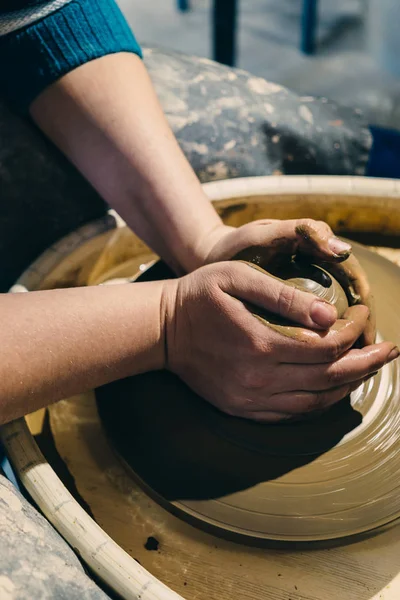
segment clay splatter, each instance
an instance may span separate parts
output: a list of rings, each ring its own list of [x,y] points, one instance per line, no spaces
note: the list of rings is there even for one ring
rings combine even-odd
[[[159,542],[155,537],[151,536],[149,536],[144,546],[146,550],[151,551],[157,551],[159,548]]]

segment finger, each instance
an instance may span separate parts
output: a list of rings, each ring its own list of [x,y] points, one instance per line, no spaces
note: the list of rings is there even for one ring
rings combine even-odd
[[[339,264],[337,263],[324,265],[334,276],[344,288],[348,289],[350,294],[351,294],[353,303],[358,303],[369,296],[370,292],[370,285],[366,273],[355,256],[351,254],[344,262]]]
[[[301,389],[311,391],[328,390],[358,381],[379,370],[387,363],[399,357],[399,351],[393,343],[389,342],[382,343],[360,349],[350,350],[342,357],[330,364],[310,365],[304,365],[300,368],[293,365],[284,365],[280,371],[280,378],[287,390],[294,389]]]
[[[236,416],[238,416],[245,419],[255,421],[269,423],[276,423],[292,419],[292,415],[289,414],[270,411],[265,411],[261,412],[246,412]]]
[[[343,261],[351,254],[351,245],[335,237],[331,229],[325,222],[308,219],[298,219],[296,220],[268,221],[257,221],[241,227],[236,232],[232,256],[239,260],[249,260],[265,268],[271,265],[278,257],[289,256],[298,252],[315,257],[323,261]]]
[[[335,404],[339,402],[360,386],[364,381],[363,379],[328,390],[321,390],[312,392],[300,390],[291,392],[280,393],[269,396],[266,402],[256,399],[250,404],[248,400],[247,408],[249,412],[265,412],[267,407],[269,412],[271,411],[277,414],[285,414],[291,416],[296,416],[313,412],[319,412],[324,411]],[[260,390],[259,394],[266,393],[266,390]]]
[[[363,335],[363,344],[369,345],[375,342],[376,330],[376,314],[373,296],[371,292],[370,285],[366,273],[354,255],[351,255],[347,260],[340,264],[323,264],[322,266],[333,275],[347,292],[350,297],[350,304],[365,304],[369,309],[370,313],[367,325]]]
[[[296,327],[276,327],[271,333],[275,334],[273,338],[274,350],[278,362],[284,363],[309,364],[331,363],[336,360],[347,351],[352,348],[364,331],[368,316],[368,309],[361,305],[348,308],[343,319],[337,320],[329,330],[324,332]]]
[[[325,256],[328,261],[342,261],[347,259],[350,255],[352,250],[350,244],[336,237],[327,223],[320,221],[316,221],[309,219],[303,219],[296,222],[295,231],[299,239],[298,249],[303,253],[317,256],[323,259]]]
[[[370,309],[369,314],[368,321],[365,329],[362,335],[361,341],[361,345],[365,346],[374,344],[376,340],[376,315],[373,305]]]
[[[231,275],[223,281],[220,279],[220,288],[228,294],[244,302],[252,305],[256,309],[261,309],[270,313],[269,318],[273,320],[272,316],[277,315],[294,323],[310,328],[327,329],[335,323],[337,318],[336,309],[328,303],[317,298],[313,294],[301,291],[295,287],[286,284],[278,278],[272,276],[257,268],[251,268],[248,264],[236,262],[238,263],[226,263],[226,274]],[[260,317],[262,312],[255,310]]]

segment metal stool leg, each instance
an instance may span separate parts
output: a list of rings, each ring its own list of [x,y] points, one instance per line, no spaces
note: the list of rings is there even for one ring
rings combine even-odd
[[[236,58],[236,40],[237,18],[238,0],[214,0],[213,5],[212,23],[213,33],[213,57],[217,62],[231,66],[235,66]]]
[[[177,6],[178,10],[184,12],[190,10],[190,1],[188,0],[177,0]]]
[[[301,43],[301,49],[303,53],[311,55],[315,52],[315,41],[317,22],[317,4],[318,0],[303,0],[302,28]]]

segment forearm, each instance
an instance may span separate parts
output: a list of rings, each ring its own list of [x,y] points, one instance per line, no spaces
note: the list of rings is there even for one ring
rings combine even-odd
[[[180,149],[166,121],[140,57],[142,51],[114,0],[63,0],[59,2],[19,0],[0,8],[0,91],[14,107],[25,113],[30,112],[35,121],[91,182],[109,204],[123,216],[130,227],[173,267],[177,273],[191,270],[204,263],[221,222],[205,195],[195,175]]]
[[[113,380],[141,372],[162,368],[164,364],[164,333],[160,315],[164,282],[107,286],[0,295],[1,330],[0,337],[0,424],[14,419],[62,398],[102,385]]]
[[[39,126],[72,161],[111,206],[115,208],[128,224],[150,247],[167,261],[178,273],[191,270],[203,264],[210,243],[221,222],[174,137],[164,116],[143,63],[136,55],[121,53],[104,57],[79,67],[45,90],[31,105],[31,115]]]

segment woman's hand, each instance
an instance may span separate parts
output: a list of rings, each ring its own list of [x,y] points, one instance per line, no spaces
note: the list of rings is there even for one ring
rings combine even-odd
[[[362,349],[350,349],[365,329],[369,312],[365,306],[353,306],[347,312],[344,319],[336,320],[334,308],[325,305],[332,312],[324,317],[331,326],[328,331],[316,331],[315,327],[321,318],[320,303],[313,295],[287,286],[280,281],[242,263],[234,261],[206,266],[182,278],[165,283],[162,304],[162,313],[165,317],[165,366],[179,376],[202,397],[229,414],[257,420],[278,421],[304,413],[323,410],[342,399],[366,378],[399,355],[397,349],[391,341],[367,346]],[[280,334],[261,322],[247,309],[244,303],[249,303],[295,320],[310,329],[298,328],[295,337],[288,337]],[[231,246],[231,251],[236,253],[239,248]],[[314,320],[315,309],[319,317]]]
[[[267,271],[283,256],[298,254],[306,255],[330,272],[342,285],[347,291],[352,300],[352,304],[363,304],[369,308],[369,317],[362,335],[364,344],[368,345],[374,343],[376,333],[374,304],[368,280],[363,269],[355,257],[351,253],[351,246],[336,237],[329,226],[323,222],[310,219],[299,219],[297,220],[260,220],[249,223],[238,228],[223,226],[214,231],[208,242],[209,253],[205,253],[204,264],[228,260],[234,257],[246,260],[248,256],[256,254],[258,264]]]

